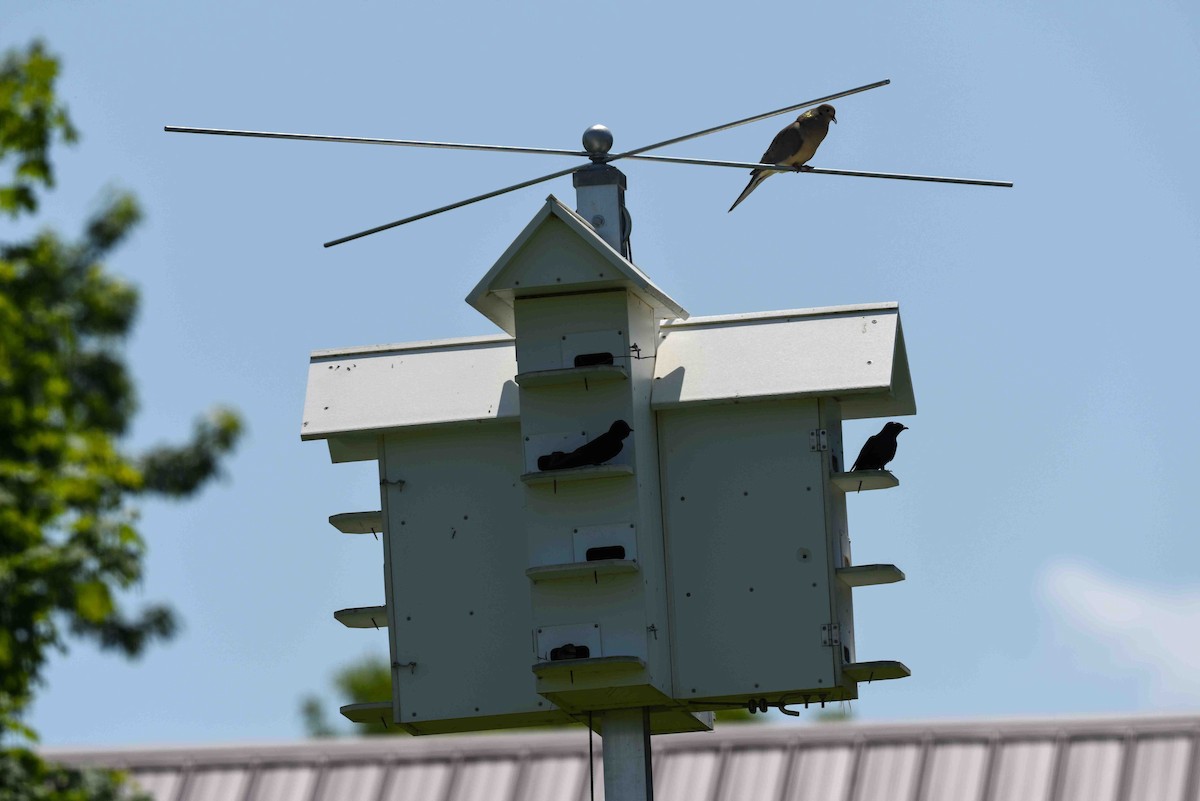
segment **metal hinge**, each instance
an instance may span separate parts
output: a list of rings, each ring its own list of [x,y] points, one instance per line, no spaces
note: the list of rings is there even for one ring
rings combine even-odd
[[[826,451],[829,449],[827,433],[827,429],[816,429],[810,431],[810,451]]]
[[[829,624],[824,624],[821,626],[822,636],[822,645],[829,647],[838,646],[841,644],[840,637],[840,624],[834,623]]]

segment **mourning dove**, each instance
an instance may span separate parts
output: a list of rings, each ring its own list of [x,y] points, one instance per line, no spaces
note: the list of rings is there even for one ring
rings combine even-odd
[[[897,438],[900,432],[908,428],[895,421],[886,423],[879,433],[868,438],[851,470],[882,470],[895,456],[897,449]]]
[[[827,103],[803,112],[795,121],[777,134],[758,163],[794,166],[801,166],[811,159],[827,134],[830,121],[837,123],[835,108]],[[750,182],[730,208],[730,212],[747,197],[759,184],[776,171],[755,169],[751,173]]]

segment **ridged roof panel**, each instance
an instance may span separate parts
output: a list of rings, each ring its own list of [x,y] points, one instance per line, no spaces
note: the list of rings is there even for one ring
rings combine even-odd
[[[751,798],[760,801],[1200,801],[1200,716],[1129,718],[938,722],[902,724],[728,725],[713,733],[655,737],[655,796],[661,801],[731,801]],[[582,801],[588,798],[587,735],[582,729],[548,732],[418,738],[407,737],[309,741],[296,744],[147,749],[43,750],[47,758],[77,764],[103,765],[126,769],[158,801],[493,801]],[[602,779],[597,768],[596,798],[603,799]]]

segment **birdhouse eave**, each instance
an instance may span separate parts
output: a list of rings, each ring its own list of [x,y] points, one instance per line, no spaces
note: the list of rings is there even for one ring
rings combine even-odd
[[[655,368],[651,405],[656,409],[762,400],[831,396],[841,399],[845,419],[911,415],[916,409],[897,303],[883,303],[691,318],[664,323]],[[313,351],[311,355],[301,440],[328,439],[335,462],[374,458],[374,437],[382,432],[408,428],[510,421],[519,419],[518,369],[514,339],[507,335],[488,335]]]
[[[845,419],[916,414],[916,408],[897,302],[695,318],[664,323],[655,366],[652,405],[656,410],[683,406],[816,397],[835,397],[841,400]]]
[[[406,428],[516,420],[518,415],[518,388],[513,379],[517,371],[513,340],[506,336],[493,335],[316,351],[311,354],[301,433],[301,440],[329,439],[333,453],[335,441],[351,446],[347,453],[365,453],[360,444],[379,432]]]
[[[516,328],[513,307],[516,298],[619,289],[628,290],[653,309],[658,319],[687,319],[688,312],[656,285],[635,265],[626,259],[596,233],[590,224],[551,194],[543,206],[466,298],[468,303],[510,335],[515,335]],[[559,264],[568,275],[553,277],[528,268],[532,252],[548,248],[553,252],[562,254]],[[584,260],[598,267],[595,271],[577,267]],[[519,275],[532,276],[532,280],[522,281]]]

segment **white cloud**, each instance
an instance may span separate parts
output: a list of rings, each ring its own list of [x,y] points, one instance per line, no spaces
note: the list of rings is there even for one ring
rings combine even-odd
[[[1108,658],[1101,660],[1088,660],[1091,668],[1102,673],[1120,670],[1123,674],[1136,673],[1147,682],[1144,687],[1148,700],[1157,704],[1200,701],[1200,589],[1168,590],[1108,575],[1076,562],[1057,562],[1049,565],[1040,576],[1040,591],[1052,613],[1054,626],[1067,639],[1077,639],[1080,634],[1092,642]]]

